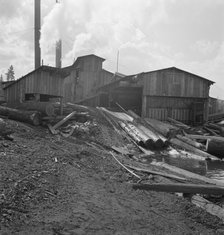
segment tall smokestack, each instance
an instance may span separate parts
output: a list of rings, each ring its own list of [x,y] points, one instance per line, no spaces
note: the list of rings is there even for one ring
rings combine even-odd
[[[57,68],[61,68],[61,64],[62,52],[62,43],[61,39],[57,41],[56,44],[56,66]]]
[[[39,68],[41,65],[41,55],[40,42],[40,38],[41,20],[41,0],[35,0],[35,7],[34,11],[35,11],[34,21],[35,25],[34,30],[35,46],[34,44],[35,50],[35,69]]]

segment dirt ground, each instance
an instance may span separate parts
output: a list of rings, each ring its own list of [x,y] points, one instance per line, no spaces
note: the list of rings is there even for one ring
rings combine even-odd
[[[185,199],[178,197],[174,194],[143,191],[132,189],[131,183],[138,181],[120,166],[111,155],[106,146],[114,146],[128,145],[127,141],[112,130],[107,123],[96,117],[95,124],[92,124],[88,132],[75,132],[72,137],[67,138],[51,135],[46,127],[34,127],[21,123],[8,120],[8,124],[14,131],[13,140],[0,140],[0,234],[44,234],[64,235],[77,234],[173,234],[224,234],[224,227],[219,219],[194,206]]]

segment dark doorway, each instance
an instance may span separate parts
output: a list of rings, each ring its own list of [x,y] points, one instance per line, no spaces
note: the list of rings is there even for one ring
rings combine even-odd
[[[141,115],[142,107],[142,88],[140,87],[120,87],[113,90],[110,95],[110,107],[115,108],[119,107],[115,104],[117,103],[121,106],[126,110],[131,110],[138,114],[139,115]]]

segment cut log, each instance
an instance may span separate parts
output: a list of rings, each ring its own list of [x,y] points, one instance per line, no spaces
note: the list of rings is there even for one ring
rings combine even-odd
[[[159,167],[161,167],[161,169],[166,169],[172,172],[174,172],[179,175],[181,175],[189,179],[192,179],[200,181],[205,183],[212,184],[224,187],[224,183],[220,182],[219,181],[207,178],[207,177],[196,174],[189,171],[184,170],[180,168],[173,166],[170,165],[162,162],[153,162],[149,164]]]
[[[224,195],[224,187],[220,187],[211,185],[191,184],[179,183],[172,183],[174,184],[169,183],[163,184],[164,183],[160,183],[156,184],[133,184],[133,188],[136,189],[140,189],[156,191],[165,192],[176,192],[194,194],[207,194],[220,195]]]
[[[145,147],[151,149],[149,148],[154,148],[154,141],[148,137],[145,133],[142,132],[138,129],[132,124],[119,121],[120,126],[126,131],[126,133],[134,139],[136,143],[138,143],[140,146]]]
[[[222,159],[223,157],[224,159],[224,141],[212,139],[211,139],[207,141],[207,152]]]
[[[39,112],[35,111],[23,111],[6,107],[0,106],[0,115],[2,115],[8,117],[10,119],[19,121],[24,122],[26,122],[36,126],[41,124],[41,117]]]
[[[186,134],[187,137],[192,139],[205,140],[209,140],[207,139],[214,140],[219,140],[224,142],[224,137],[218,136],[210,136],[198,135]]]
[[[218,217],[219,218],[223,221],[224,221],[224,209],[221,207],[207,200],[200,196],[196,195],[194,195],[193,197],[192,195],[191,201],[192,203],[201,208],[205,210],[209,213],[213,215]]]
[[[160,149],[164,147],[164,143],[157,134],[152,131],[149,129],[140,124],[137,124],[137,128],[143,132],[143,133],[147,135],[149,139],[151,139],[154,143],[154,145],[156,149]]]
[[[19,109],[33,111],[37,111],[41,113],[42,115],[51,116],[55,115],[55,110],[53,104],[49,102],[40,102],[28,101],[30,102],[18,103],[10,106],[17,109]]]
[[[206,146],[202,144],[192,140],[186,136],[177,135],[176,137],[180,140],[183,141],[188,144],[194,147],[202,150],[206,150],[205,147]]]
[[[168,142],[166,138],[161,134],[152,126],[147,123],[146,120],[145,120],[131,110],[128,110],[128,114],[130,114],[134,119],[134,121],[138,124],[142,125],[143,127],[142,131],[149,135],[149,136],[152,135],[154,136],[156,144],[157,144],[158,141],[158,148],[160,148],[168,145]]]
[[[182,148],[188,150],[188,151],[198,155],[200,155],[206,158],[208,158],[212,160],[219,160],[218,158],[208,153],[194,147],[186,143],[181,140],[174,138],[173,138],[169,140],[170,143],[177,146],[177,147]]]

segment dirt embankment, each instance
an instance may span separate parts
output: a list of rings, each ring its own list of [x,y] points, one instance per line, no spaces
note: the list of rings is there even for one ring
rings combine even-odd
[[[92,125],[87,133],[83,132],[76,132],[73,137],[65,138],[49,134],[47,129],[32,127],[16,122],[8,121],[15,131],[13,141],[5,140],[0,140],[0,234],[53,234],[57,235],[80,234],[209,234],[221,234],[223,227],[222,223],[217,218],[210,215],[192,205],[186,200],[169,193],[147,192],[132,189],[130,182],[136,182],[135,178],[118,165],[116,161],[112,158],[106,146],[114,145],[118,146],[127,144],[127,140],[113,132],[106,123],[98,119],[96,125]]]

